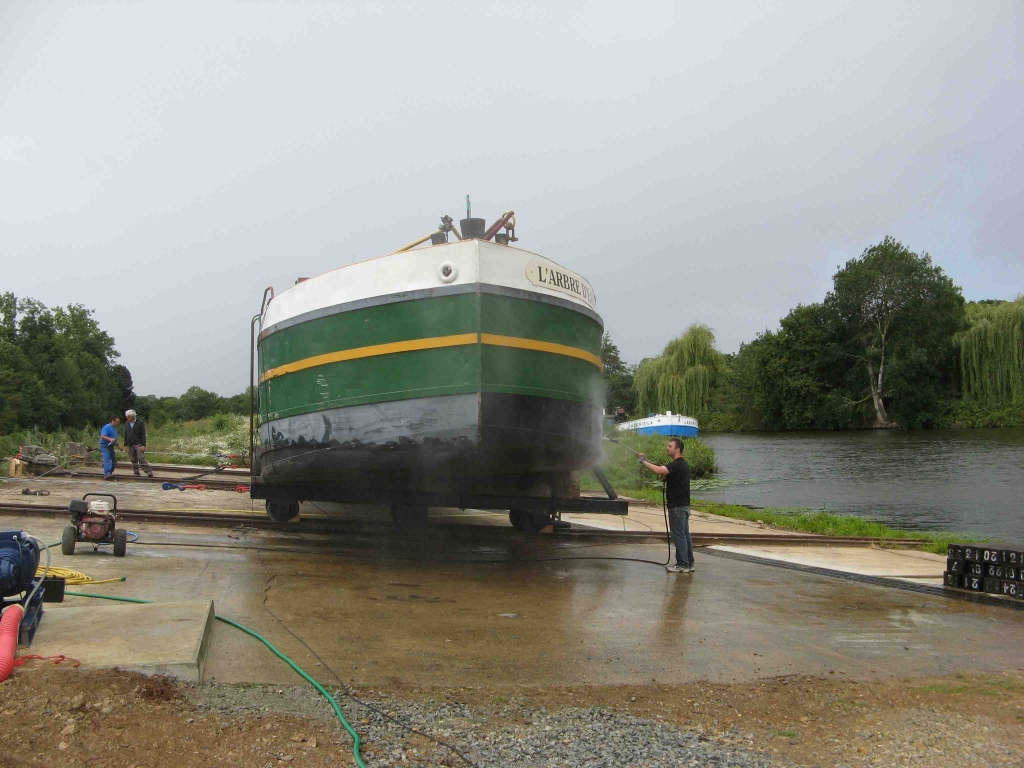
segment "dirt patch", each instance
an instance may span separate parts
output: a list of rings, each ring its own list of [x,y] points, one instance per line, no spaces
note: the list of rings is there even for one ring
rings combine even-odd
[[[770,756],[774,763],[818,766],[919,765],[1024,765],[1024,672],[856,682],[839,679],[777,678],[750,684],[716,685],[711,684],[537,688],[419,688],[361,689],[356,694],[376,706],[369,711],[343,695],[338,701],[365,740],[364,754],[369,765],[437,766],[466,764],[451,751],[426,739],[426,733],[456,745],[469,755],[475,744],[525,741],[545,729],[564,727],[566,716],[584,724],[591,718],[622,715],[622,722],[648,722],[679,729],[723,750],[733,744],[745,754]],[[73,670],[47,665],[20,669],[0,689],[0,761],[3,765],[190,766],[229,765],[352,765],[351,742],[324,701],[308,687],[193,685],[113,671]],[[532,765],[575,765],[568,751],[562,760]]]
[[[164,680],[147,680],[139,675],[109,671],[65,670],[49,666],[15,671],[15,676],[0,686],[0,708],[5,726],[0,731],[0,764],[7,766],[136,766],[145,767],[233,765],[352,765],[351,740],[330,721],[271,713],[260,716],[200,712],[186,700],[180,685]]]
[[[176,685],[171,679],[160,676],[155,676],[148,678],[144,678],[140,681],[137,691],[142,698],[148,701],[172,701],[182,697]]]

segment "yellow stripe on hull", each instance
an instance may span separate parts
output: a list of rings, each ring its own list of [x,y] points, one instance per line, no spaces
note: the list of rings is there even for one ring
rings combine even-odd
[[[339,351],[310,357],[267,370],[260,377],[260,383],[288,374],[327,364],[390,354],[475,344],[479,342],[488,345],[526,349],[574,357],[591,363],[603,370],[603,365],[599,357],[581,349],[565,345],[537,340],[483,333],[468,333],[387,343]]]
[[[509,347],[539,351],[573,357],[584,360],[593,364],[603,371],[603,364],[599,357],[581,349],[561,344],[530,339],[485,333],[480,333],[481,342],[487,345]]]

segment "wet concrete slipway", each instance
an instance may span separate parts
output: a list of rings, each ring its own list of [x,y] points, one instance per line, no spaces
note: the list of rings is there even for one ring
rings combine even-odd
[[[130,523],[141,539],[122,560],[81,545],[75,557],[62,557],[54,547],[54,563],[85,572],[97,580],[126,574],[127,582],[89,587],[89,591],[158,601],[213,600],[216,612],[254,627],[302,664],[325,663],[358,685],[502,686],[746,681],[780,675],[824,675],[839,668],[849,677],[944,674],[956,670],[1001,670],[1021,664],[1020,645],[1005,639],[1024,635],[1024,611],[914,593],[699,553],[693,576],[665,572],[665,542],[645,544],[584,543],[520,534],[503,526],[448,526],[399,532],[384,524],[364,526],[343,536]],[[228,627],[216,625],[203,677],[224,682],[294,683],[294,672],[268,660],[265,649]],[[4,517],[3,528],[21,527],[57,541],[64,523],[56,519]],[[63,608],[82,601],[68,598]]]
[[[84,546],[71,558],[53,548],[54,564],[85,572],[95,580],[126,575],[125,582],[70,588],[159,602],[211,600],[216,612],[257,630],[320,680],[377,692],[455,689],[528,702],[534,692],[573,686],[576,705],[589,705],[585,691],[617,686],[660,691],[693,684],[747,684],[812,677],[848,681],[947,676],[955,673],[1020,674],[1024,611],[998,605],[981,604],[745,561],[698,549],[695,575],[667,574],[665,541],[619,542],[607,536],[596,541],[517,533],[502,519],[451,511],[438,514],[424,530],[399,530],[379,519],[353,523],[342,533],[300,533],[254,529],[242,523],[228,527],[132,521],[124,525],[140,535],[122,560]],[[205,682],[301,686],[294,672],[246,635],[218,622],[212,627],[203,675]],[[478,765],[616,765],[759,764],[756,759],[702,763],[631,759],[526,761],[476,756]],[[58,541],[66,521],[58,515],[3,511],[0,528],[23,528],[49,541]],[[64,604],[51,606],[40,630],[40,639],[59,612],[98,602],[69,596]],[[406,764],[394,754],[376,764]]]

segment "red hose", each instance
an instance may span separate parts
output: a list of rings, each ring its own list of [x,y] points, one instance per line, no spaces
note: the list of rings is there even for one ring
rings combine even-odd
[[[5,609],[0,620],[0,682],[6,681],[12,672],[14,665],[14,657],[17,645],[20,624],[25,611],[21,605],[15,604]]]
[[[507,211],[484,233],[483,240],[491,240],[501,227],[505,225],[514,214],[514,211]]]

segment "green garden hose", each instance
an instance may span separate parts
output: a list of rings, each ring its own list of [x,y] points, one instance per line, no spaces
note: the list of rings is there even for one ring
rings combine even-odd
[[[235,621],[215,614],[215,619],[242,631],[260,641],[278,657],[284,661],[328,700],[342,725],[353,739],[353,754],[357,765],[361,768],[367,768],[361,756],[361,740],[359,735],[347,720],[337,702],[322,685],[309,675],[290,658],[277,649],[274,645],[261,635],[253,630]],[[152,604],[154,601],[98,594],[66,591],[64,595],[102,599],[141,604]]]

